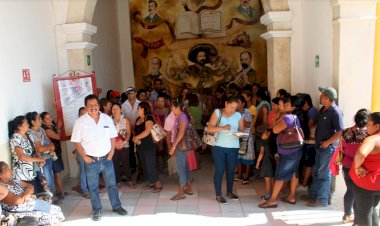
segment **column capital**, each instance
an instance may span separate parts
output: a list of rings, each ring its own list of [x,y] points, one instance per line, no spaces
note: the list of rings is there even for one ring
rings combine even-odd
[[[70,49],[89,49],[91,50],[95,48],[96,46],[97,48],[97,44],[88,42],[74,42],[72,43],[66,43],[65,45],[65,49],[69,50]]]
[[[265,38],[263,39],[268,40],[274,38],[284,38],[291,37],[292,33],[292,31],[290,30],[285,30],[283,31],[269,31],[260,35],[260,37]]]
[[[333,19],[334,23],[344,21],[350,21],[371,20],[375,20],[376,18],[376,0],[331,0],[331,4],[333,12]]]
[[[291,11],[270,11],[263,15],[260,19],[261,24],[268,25],[275,22],[291,22],[291,15],[292,17]]]
[[[97,27],[91,24],[85,23],[73,23],[71,24],[64,24],[62,25],[63,29],[63,32],[66,34],[87,34],[92,35],[96,33],[97,31]]]

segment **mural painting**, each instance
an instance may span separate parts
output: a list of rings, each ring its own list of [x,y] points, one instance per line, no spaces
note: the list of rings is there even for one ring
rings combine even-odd
[[[165,87],[173,97],[178,95],[181,88],[186,87],[199,92],[206,88],[213,90],[220,85],[234,83],[242,87],[248,84],[258,83],[267,86],[267,70],[266,41],[259,36],[266,31],[266,27],[260,24],[260,18],[264,13],[260,0],[233,0],[229,1],[215,0],[130,0],[133,58],[136,86],[140,88],[151,88],[155,78],[163,79]]]

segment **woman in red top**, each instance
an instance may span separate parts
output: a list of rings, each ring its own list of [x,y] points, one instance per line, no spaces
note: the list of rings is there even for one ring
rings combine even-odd
[[[358,150],[355,156],[353,165],[350,171],[351,178],[354,183],[354,187],[353,190],[356,208],[354,223],[355,226],[379,226],[379,217],[375,208],[379,204],[380,198],[380,124],[380,112],[375,112],[370,115],[367,125],[368,134],[372,135],[365,139],[363,143]]]

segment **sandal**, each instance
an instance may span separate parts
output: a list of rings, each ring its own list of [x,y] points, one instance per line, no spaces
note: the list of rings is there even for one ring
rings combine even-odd
[[[269,205],[268,202],[264,202],[264,203],[258,205],[258,207],[263,208],[277,208],[277,204],[278,203]]]
[[[143,189],[145,190],[149,190],[154,188],[154,185],[151,185],[147,184],[146,187],[145,185]]]
[[[178,194],[177,194],[175,195],[171,198],[170,199],[170,200],[175,201],[179,200],[184,199],[187,197],[183,195],[182,196]]]
[[[154,187],[152,193],[156,193],[160,192],[163,188],[162,184],[161,187]]]
[[[131,181],[128,182],[128,187],[131,189],[135,189],[136,187],[135,183],[134,183]]]
[[[193,195],[195,193],[185,190],[185,194],[189,195]]]
[[[281,200],[283,202],[294,205],[296,204],[296,201],[291,201],[286,198],[288,197],[282,197]]]

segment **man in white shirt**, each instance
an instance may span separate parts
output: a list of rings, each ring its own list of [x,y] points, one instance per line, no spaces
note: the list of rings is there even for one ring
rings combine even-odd
[[[141,101],[140,102],[137,98],[136,100],[136,92],[135,88],[131,87],[128,87],[126,91],[128,99],[122,104],[122,111],[124,115],[130,122],[133,130],[136,120],[138,116],[137,111],[138,106]]]
[[[136,97],[136,89],[132,87],[128,87],[126,91],[128,99],[121,105],[123,115],[130,121],[132,134],[133,134],[135,124],[136,120],[138,117],[137,111],[140,101]],[[133,172],[136,167],[136,157],[134,153],[134,144],[132,141],[132,136],[131,135],[129,153],[131,154],[129,155],[130,161],[130,166]]]
[[[99,195],[99,174],[102,173],[107,189],[109,198],[114,212],[115,212],[121,215],[127,215],[127,211],[122,208],[117,189],[114,168],[112,159],[114,152],[115,144],[115,137],[117,137],[117,133],[112,119],[99,111],[99,101],[96,95],[90,94],[85,99],[85,103],[86,113],[76,120],[71,137],[71,141],[74,142],[78,151],[85,163],[85,169],[89,190],[93,212],[93,220],[98,221],[101,219],[101,213],[102,207]]]

